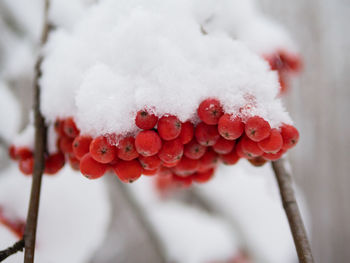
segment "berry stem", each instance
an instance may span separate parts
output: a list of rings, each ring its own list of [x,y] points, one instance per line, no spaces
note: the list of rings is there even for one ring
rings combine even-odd
[[[35,67],[34,92],[34,103],[35,125],[35,138],[34,161],[34,168],[32,180],[31,193],[24,237],[25,245],[24,263],[34,263],[34,258],[36,235],[37,224],[39,205],[42,176],[45,166],[46,138],[46,130],[45,121],[40,109],[40,89],[39,80],[42,74],[41,70],[41,66],[43,58],[42,55],[39,55]],[[48,35],[50,29],[48,21],[49,0],[45,0],[44,18],[44,23],[41,38],[41,47],[46,43]]]
[[[304,263],[312,263],[314,262],[310,246],[305,229],[303,221],[301,216],[292,185],[292,178],[290,174],[285,167],[284,160],[280,159],[272,162],[272,167],[274,171],[278,184],[282,201],[283,206],[288,219],[289,224],[293,237],[299,260],[299,262]]]
[[[18,252],[19,251],[23,251],[24,247],[24,240],[22,239],[18,241],[14,244],[14,245],[4,250],[0,251],[0,262],[4,261],[5,259],[14,254]]]

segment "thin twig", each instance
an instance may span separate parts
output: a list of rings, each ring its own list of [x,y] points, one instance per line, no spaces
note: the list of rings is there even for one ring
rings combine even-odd
[[[119,184],[119,189],[123,194],[125,198],[128,203],[128,205],[132,210],[135,216],[146,232],[156,253],[160,260],[160,262],[166,262],[165,250],[162,244],[159,239],[158,235],[155,233],[154,228],[150,222],[149,221],[143,210],[135,199],[124,184],[120,181],[118,179],[117,183]]]
[[[312,263],[314,262],[310,246],[302,219],[295,196],[294,191],[292,185],[292,180],[291,176],[286,169],[284,164],[284,160],[281,159],[276,161],[272,162],[272,167],[274,171],[278,184],[282,201],[283,206],[288,219],[289,225],[292,233],[298,256],[299,262],[304,263]]]
[[[46,130],[45,121],[40,111],[40,89],[39,80],[41,76],[41,65],[43,58],[40,53],[35,68],[34,91],[34,103],[35,125],[35,138],[34,161],[34,167],[30,199],[24,238],[25,242],[25,250],[24,263],[33,263],[34,259],[36,236],[37,223],[39,206],[42,175],[44,170],[45,162],[46,140]],[[46,43],[49,31],[48,16],[49,0],[45,0],[45,7],[44,24],[41,39],[41,46]]]
[[[17,242],[12,246],[4,250],[0,251],[0,262],[4,261],[5,259],[14,254],[20,251],[23,251],[24,247],[24,241],[22,238],[21,240]]]

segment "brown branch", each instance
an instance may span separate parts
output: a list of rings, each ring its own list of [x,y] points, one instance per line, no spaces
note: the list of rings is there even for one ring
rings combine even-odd
[[[12,246],[4,250],[0,251],[0,262],[4,261],[5,259],[14,254],[18,252],[19,251],[23,251],[24,247],[24,241],[22,238],[21,240],[17,242]]]
[[[42,175],[45,167],[46,138],[46,130],[45,121],[40,111],[40,89],[39,80],[42,74],[41,69],[41,65],[43,58],[40,53],[35,66],[34,93],[34,104],[35,126],[35,139],[34,162],[34,167],[30,199],[24,238],[25,242],[25,248],[24,263],[33,263],[34,259],[36,236],[37,223],[39,206]],[[41,46],[46,43],[49,31],[48,16],[49,0],[45,0],[45,17],[41,40]]]
[[[292,180],[291,176],[286,169],[284,164],[284,160],[281,159],[276,161],[272,162],[272,167],[274,171],[278,184],[282,201],[283,206],[288,219],[289,224],[293,237],[299,260],[299,262],[304,263],[312,263],[314,262],[310,246],[305,229],[303,222],[293,190],[292,184]]]

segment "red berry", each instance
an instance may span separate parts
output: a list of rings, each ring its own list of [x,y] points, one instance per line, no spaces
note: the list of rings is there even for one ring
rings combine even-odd
[[[58,119],[57,118],[54,124],[54,129],[59,136],[65,136],[64,127],[64,120]]]
[[[170,141],[165,141],[162,146],[161,150],[159,151],[158,156],[162,161],[168,163],[172,163],[177,161],[181,159],[182,156],[184,151],[184,147],[179,138],[174,140]]]
[[[220,155],[220,158],[225,165],[232,165],[236,164],[239,160],[240,158],[237,154],[236,150],[232,150],[230,153],[222,155]]]
[[[69,163],[72,169],[78,171],[79,171],[80,167],[80,163],[79,159],[76,158],[75,155],[71,154],[68,157]]]
[[[247,153],[243,151],[242,147],[242,143],[240,139],[236,145],[235,150],[236,152],[238,157],[241,158],[245,158],[247,159],[252,158],[248,155],[247,154]]]
[[[186,188],[190,187],[192,184],[192,177],[190,176],[185,177],[179,176],[178,176],[174,174],[172,178],[172,180],[177,187],[181,187]]]
[[[142,167],[140,163],[136,160],[133,160],[129,161],[121,161],[117,162],[117,164],[113,166],[115,173],[118,176],[121,181],[127,183],[131,183],[136,180],[141,176],[142,171]]]
[[[163,164],[162,164],[164,167],[171,168],[176,166],[180,161],[181,160],[176,160],[178,161],[167,163],[168,162],[163,162]]]
[[[72,145],[74,140],[72,140],[74,139],[66,136],[64,136],[59,139],[59,149],[64,153],[72,153],[73,151],[73,147]]]
[[[74,138],[79,135],[79,130],[76,125],[73,119],[74,118],[68,118],[64,120],[63,126],[64,134],[69,137]]]
[[[271,128],[268,122],[263,119],[263,118],[256,116],[252,117],[250,117],[247,121],[245,125],[245,132],[248,137],[252,140],[256,142],[258,142],[269,137]]]
[[[116,147],[110,144],[109,143],[106,137],[102,136],[99,136],[92,140],[90,144],[89,149],[92,158],[93,158],[97,161],[104,164],[109,163],[115,159],[117,150],[116,151]]]
[[[260,167],[262,166],[267,162],[266,159],[265,159],[261,156],[257,157],[255,157],[251,159],[248,159],[248,160],[253,166]]]
[[[47,157],[47,158],[45,161],[45,168],[44,173],[47,174],[51,175],[55,174],[64,166],[65,162],[65,158],[63,153],[62,152],[58,152]]]
[[[266,160],[275,161],[281,158],[282,156],[286,151],[287,150],[281,149],[279,152],[275,153],[265,153],[262,155]]]
[[[138,153],[144,156],[152,156],[158,153],[162,146],[162,142],[160,138],[156,132],[152,130],[148,130],[146,131],[142,131],[137,134],[135,141],[135,146]]]
[[[245,152],[243,153],[249,157],[255,157],[259,156],[263,154],[263,151],[259,148],[258,144],[250,139],[246,136],[243,136],[241,140],[240,140],[243,152]]]
[[[157,124],[158,118],[158,117],[146,110],[142,110],[138,111],[136,116],[135,121],[136,126],[142,129],[146,130],[151,129]]]
[[[197,160],[191,159],[184,156],[177,165],[177,166],[173,168],[174,173],[178,175],[184,176],[186,175],[193,174],[197,169],[199,165],[199,161]]]
[[[80,170],[82,174],[86,177],[90,179],[96,179],[101,177],[104,175],[108,168],[108,165],[98,162],[93,158],[92,157],[90,153],[87,153],[80,161]]]
[[[216,166],[218,163],[218,154],[213,151],[214,150],[208,149],[201,159],[199,159],[199,163],[198,170],[200,172],[204,172],[208,170],[209,169],[216,167]]]
[[[16,147],[13,145],[11,145],[8,149],[8,153],[10,157],[12,160],[16,160],[17,159],[16,155],[15,151],[16,153]]]
[[[164,194],[170,190],[174,186],[173,175],[171,171],[169,170],[168,172],[163,174],[158,174],[160,175],[156,176],[155,185],[156,189],[161,193]]]
[[[282,147],[283,143],[283,139],[280,133],[277,129],[272,129],[269,137],[257,143],[261,150],[262,150],[266,153],[275,153],[279,151]]]
[[[142,169],[142,174],[148,176],[152,176],[157,174],[159,170],[159,169],[148,170],[146,169]]]
[[[213,177],[214,173],[214,169],[210,169],[205,172],[199,172],[195,173],[192,177],[193,181],[197,182],[198,183],[203,183],[207,182]]]
[[[34,162],[34,158],[32,157],[31,157],[24,159],[20,159],[19,162],[19,168],[22,173],[26,175],[31,175],[33,172]]]
[[[139,155],[139,154],[136,150],[135,143],[135,139],[132,137],[126,137],[120,141],[117,147],[117,156],[122,160],[129,161],[134,159],[138,157]]]
[[[89,136],[77,136],[74,140],[72,144],[73,152],[74,153],[76,158],[80,160],[83,156],[89,152],[90,142],[91,144],[92,138]]]
[[[218,130],[221,136],[228,140],[234,140],[238,138],[243,134],[244,130],[244,124],[241,119],[242,118],[238,117],[233,118],[233,116],[229,114],[224,114],[219,120],[218,126]]]
[[[186,145],[185,144],[184,151],[184,155],[189,158],[192,159],[199,159],[204,155],[206,151],[206,147],[199,144],[196,140],[192,140],[191,142]]]
[[[291,125],[283,124],[281,128],[281,133],[283,140],[283,148],[285,149],[289,149],[295,146],[299,139],[299,133],[297,129],[293,126]]]
[[[161,165],[161,160],[156,156],[148,156],[150,157],[139,156],[139,161],[144,169],[149,170],[157,170]]]
[[[15,158],[20,160],[29,158],[33,156],[33,154],[31,150],[27,147],[19,147],[15,148],[14,154]]]
[[[214,151],[220,154],[227,154],[231,152],[235,145],[235,141],[233,140],[227,140],[221,137],[219,139],[213,147],[212,147]]]
[[[159,119],[157,129],[160,137],[164,140],[171,140],[175,139],[180,135],[182,126],[181,123],[177,117],[173,116],[164,116]]]
[[[203,145],[204,146],[212,146],[217,142],[220,137],[219,132],[218,134],[217,126],[212,125],[208,125],[202,122],[198,124],[195,130],[195,136],[199,144]]]
[[[182,123],[182,125],[181,132],[179,136],[180,140],[181,140],[182,144],[186,144],[190,142],[192,139],[194,135],[194,128],[193,124],[189,121]]]
[[[219,101],[215,99],[207,99],[203,101],[202,101],[198,108],[197,112],[200,119],[205,123],[209,125],[213,125],[218,124],[219,119],[223,114],[223,110],[221,106]]]

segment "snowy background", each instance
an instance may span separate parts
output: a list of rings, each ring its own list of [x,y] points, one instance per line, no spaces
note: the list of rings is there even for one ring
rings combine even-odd
[[[37,262],[114,262],[117,257],[123,262],[162,262],[144,225],[135,214],[131,200],[135,199],[139,210],[151,226],[169,262],[237,262],[242,251],[249,255],[251,262],[296,262],[295,251],[270,167],[254,168],[242,160],[238,166],[220,169],[212,182],[186,192],[179,192],[163,200],[157,195],[151,178],[143,178],[126,189],[110,176],[98,181],[91,182],[66,167],[57,176],[44,179],[38,235]],[[204,19],[206,32],[216,35],[226,34],[237,37],[253,52],[260,55],[282,45],[294,52],[296,48],[284,28],[264,17],[269,12],[272,19],[281,21],[288,26],[305,59],[305,73],[292,89],[287,99],[290,112],[302,134],[300,144],[290,154],[297,181],[306,196],[311,213],[303,212],[308,222],[310,213],[313,224],[312,240],[317,262],[346,262],[350,234],[345,226],[350,214],[346,204],[349,164],[350,141],[345,135],[349,133],[349,125],[344,121],[349,108],[349,90],[346,85],[345,73],[349,66],[348,52],[349,44],[342,33],[346,20],[345,13],[349,6],[339,1],[332,4],[293,2],[282,1],[278,3],[267,0],[262,1],[263,12],[257,11],[251,1],[231,1],[214,2],[205,0],[196,13],[197,20]],[[16,165],[8,160],[5,147],[13,140],[14,135],[28,123],[34,61],[38,51],[37,46],[40,33],[43,6],[41,1],[0,0],[0,133],[1,137],[0,188],[0,204],[11,216],[24,219],[28,202],[30,180],[19,173]],[[69,34],[73,34],[73,25],[81,22],[93,1],[58,1],[52,1],[50,16],[53,25]],[[15,241],[17,237],[0,225],[0,247],[4,248]],[[225,2],[242,11],[233,16],[225,15]],[[326,15],[338,19],[331,19],[332,26],[322,24],[316,18],[325,20]],[[205,20],[208,13],[220,18],[231,17],[234,21],[222,19]],[[23,254],[19,254],[4,262],[20,262]],[[54,69],[65,66],[63,61],[55,61]],[[229,27],[233,24],[246,26]]]

